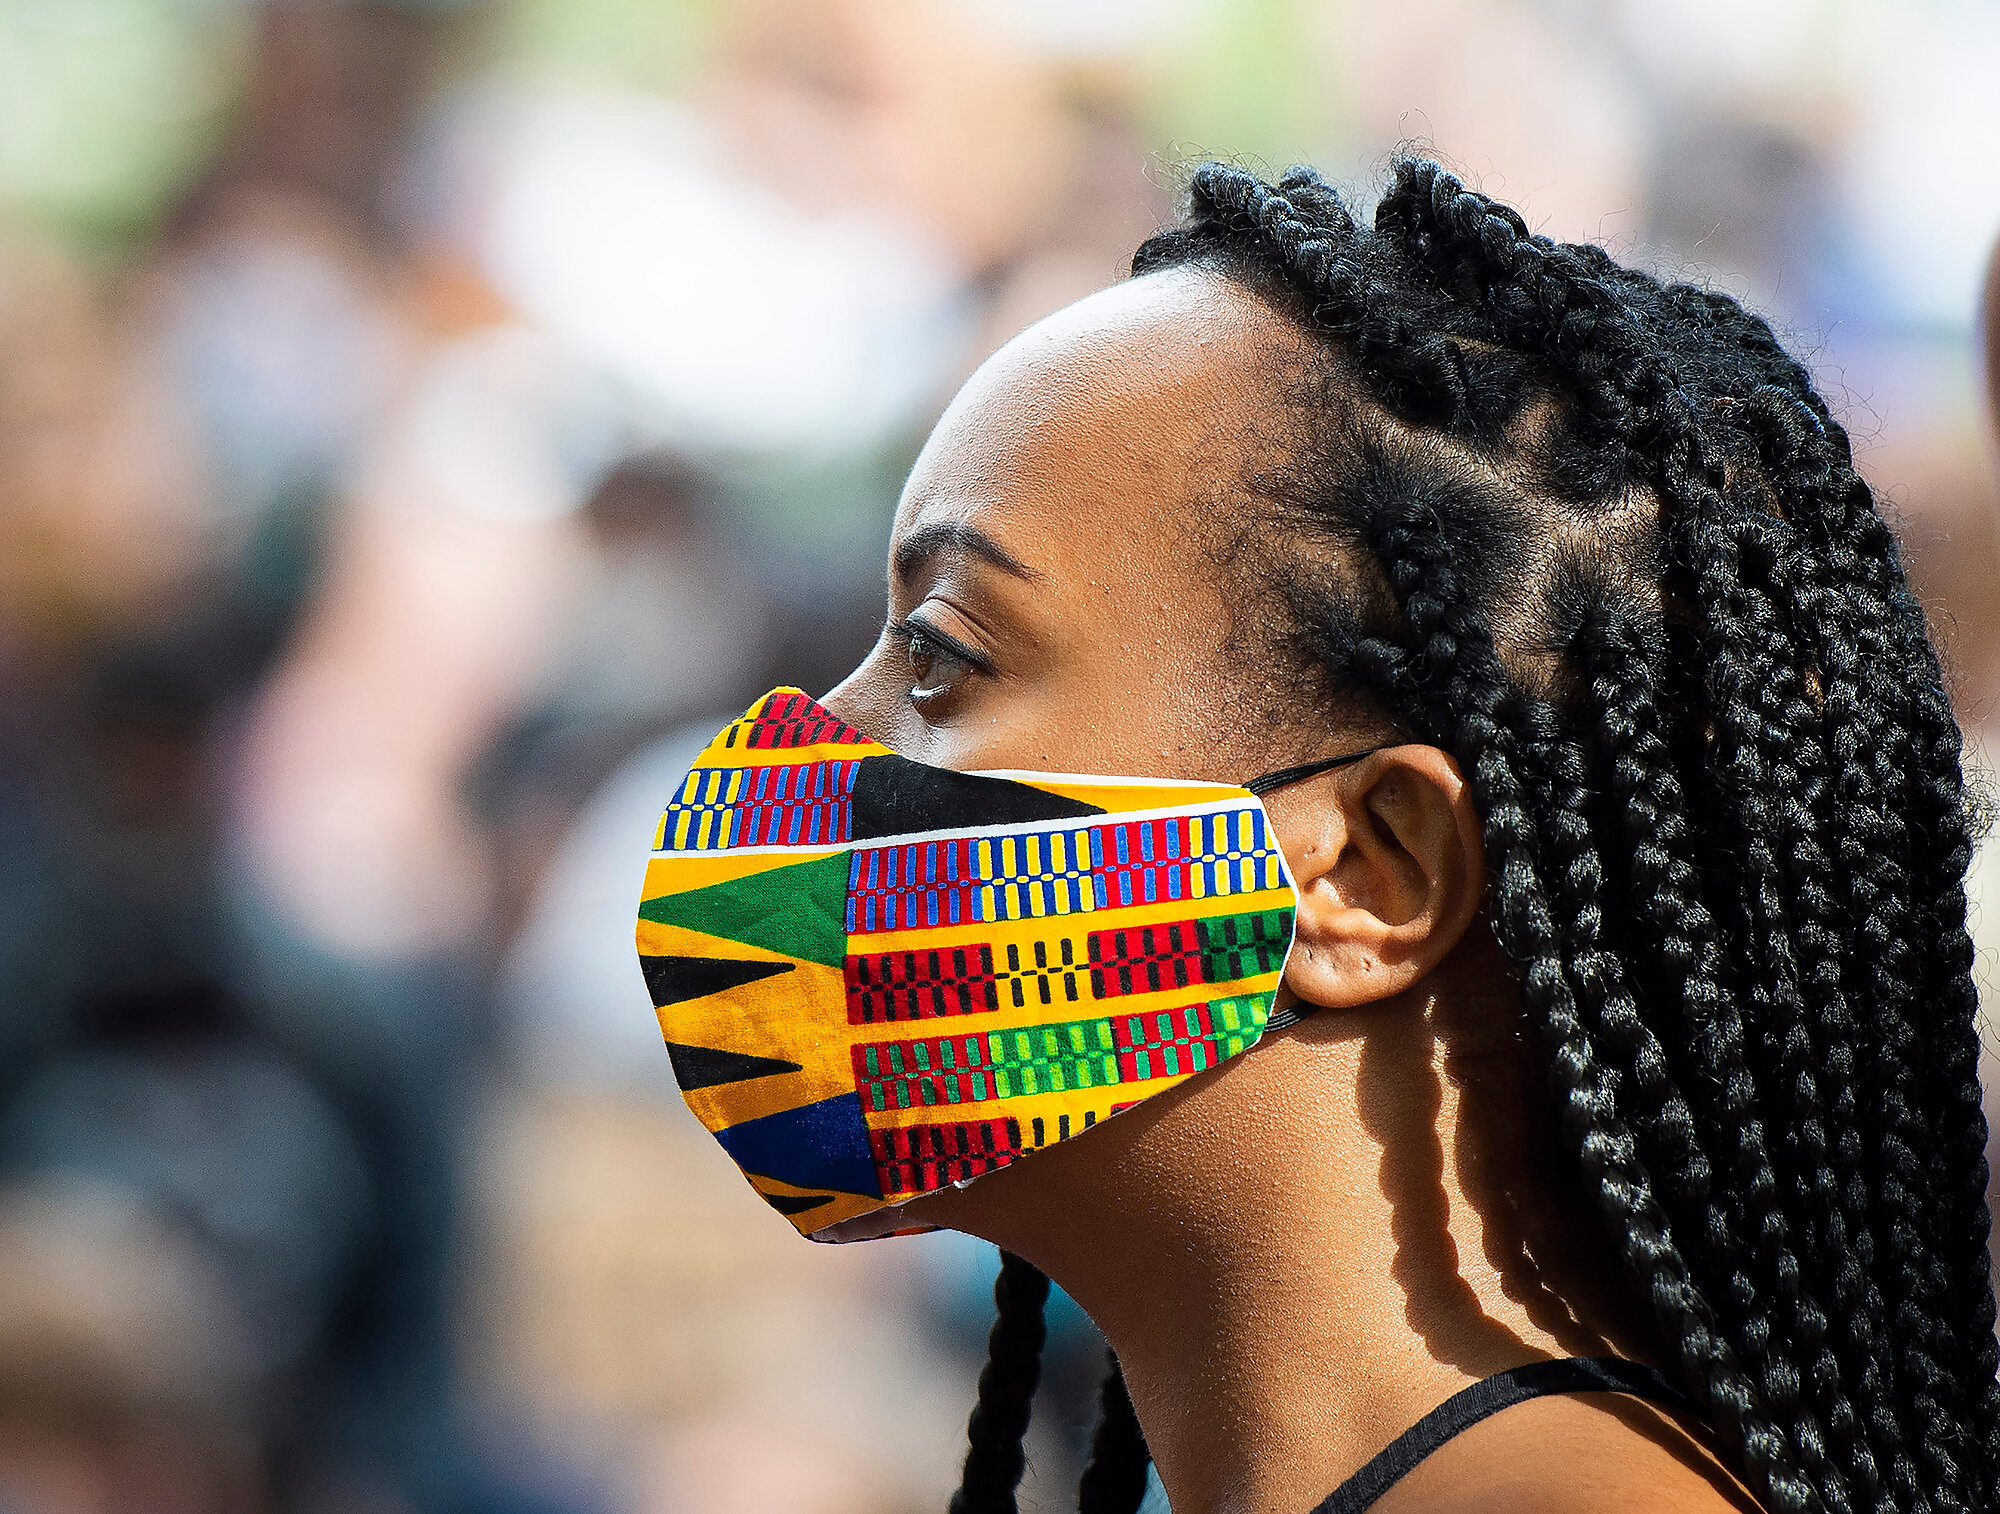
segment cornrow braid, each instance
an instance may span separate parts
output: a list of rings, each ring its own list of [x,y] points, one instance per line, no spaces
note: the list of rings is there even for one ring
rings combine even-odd
[[[1951,702],[1896,547],[1828,404],[1764,322],[1721,294],[1622,268],[1597,247],[1558,245],[1430,161],[1402,161],[1367,226],[1309,169],[1269,182],[1220,163],[1195,172],[1189,220],[1140,247],[1134,273],[1191,263],[1216,269],[1292,318],[1312,342],[1292,397],[1295,439],[1283,464],[1246,479],[1273,507],[1272,595],[1317,686],[1371,696],[1395,722],[1457,758],[1484,818],[1496,935],[1517,965],[1573,1166],[1687,1382],[1768,1508],[1885,1514],[1988,1508],[2000,1495],[2000,1353],[1986,1247],[1990,1224],[1964,877],[1972,836]],[[1146,1470],[1144,1443],[1114,1374],[1086,1485],[1087,1508],[1129,1508]],[[1338,574],[1314,542],[1342,548]]]

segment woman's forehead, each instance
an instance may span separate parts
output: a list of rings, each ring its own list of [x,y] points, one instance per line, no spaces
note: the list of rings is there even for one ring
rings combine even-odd
[[[1106,527],[1129,534],[1166,515],[1182,521],[1191,502],[1232,484],[1241,466],[1240,440],[1275,401],[1273,352],[1299,338],[1282,316],[1216,274],[1182,267],[1123,282],[1058,312],[1010,341],[972,376],[941,418],[913,469],[897,515],[897,541],[949,521],[975,521],[1025,562],[1062,550],[1065,541]]]

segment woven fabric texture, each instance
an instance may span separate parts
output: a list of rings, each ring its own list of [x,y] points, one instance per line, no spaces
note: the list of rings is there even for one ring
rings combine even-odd
[[[661,817],[643,889],[636,944],[686,1101],[768,1201],[807,1235],[1010,1164],[1248,1049],[1264,1032],[1292,936],[1295,893],[1259,800],[1230,785],[1044,774],[968,775],[911,762],[863,736],[797,689],[779,689],[759,700],[702,752]]]

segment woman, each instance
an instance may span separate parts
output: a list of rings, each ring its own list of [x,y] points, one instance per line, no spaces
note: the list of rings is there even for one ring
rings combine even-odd
[[[1989,1506],[2000,1464],[1974,993],[1962,895],[1969,831],[1956,724],[1893,541],[1807,373],[1731,299],[1621,269],[1596,248],[1556,246],[1428,161],[1409,161],[1366,227],[1309,171],[1273,184],[1213,163],[1194,176],[1192,219],[1141,247],[1130,279],[1025,332],[978,372],[942,419],[908,481],[892,539],[888,628],[800,740],[849,741],[902,766],[853,783],[853,833],[900,834],[938,824],[924,772],[1009,769],[1069,803],[1084,772],[1196,781],[1255,774],[1297,899],[1270,1032],[1247,1051],[1016,1162],[1012,1148],[906,1181],[895,1223],[955,1227],[1003,1247],[999,1308],[956,1511],[1012,1510],[1049,1276],[1092,1313],[1116,1353],[1083,1507],[1136,1509],[1150,1453],[1176,1512],[1333,1509],[1939,1510]],[[763,1120],[717,1132],[788,1214],[832,1200],[784,1181]],[[663,1005],[788,966],[677,956],[654,984]],[[798,1073],[802,1062],[674,1047],[685,1088]],[[857,1024],[875,989],[833,926]],[[670,810],[661,846],[698,844]]]

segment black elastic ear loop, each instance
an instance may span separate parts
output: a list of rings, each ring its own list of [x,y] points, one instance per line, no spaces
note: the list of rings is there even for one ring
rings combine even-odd
[[[1247,781],[1243,787],[1259,798],[1276,789],[1361,760],[1387,748],[1377,747],[1274,771]],[[1314,1012],[1317,1007],[1301,1004],[1274,1011],[1264,1027],[1265,1034],[1290,1027]]]
[[[1249,780],[1241,786],[1259,798],[1276,789],[1361,760],[1387,748],[1378,747],[1282,769]]]

